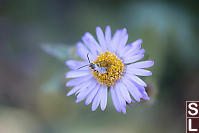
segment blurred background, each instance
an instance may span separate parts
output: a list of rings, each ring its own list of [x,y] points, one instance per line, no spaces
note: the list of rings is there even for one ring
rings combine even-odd
[[[11,0],[0,0],[0,133],[102,133],[141,133],[145,132],[150,133],[185,133],[185,100],[199,100],[199,9],[197,0],[173,0],[145,1],[123,0],[19,0],[15,1]],[[145,59],[155,60],[155,66],[149,69],[153,72],[153,76],[144,78],[148,85],[147,91],[152,99],[147,102],[136,103],[127,107],[127,114],[116,113],[109,95],[109,102],[105,112],[99,110],[92,112],[89,106],[85,106],[83,102],[75,104],[75,96],[66,97],[65,95],[71,88],[65,88],[66,80],[63,75],[69,70],[65,65],[66,59],[75,59],[75,44],[80,41],[85,32],[91,32],[94,36],[96,26],[101,26],[104,30],[106,25],[110,25],[113,33],[116,29],[127,28],[129,35],[129,43],[142,37],[143,41],[142,47],[146,49]]]

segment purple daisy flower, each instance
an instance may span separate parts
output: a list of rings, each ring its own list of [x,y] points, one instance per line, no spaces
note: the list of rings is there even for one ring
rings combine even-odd
[[[153,66],[154,62],[152,61],[144,61],[136,62],[143,58],[145,50],[140,48],[143,40],[139,39],[132,43],[127,44],[128,36],[126,28],[121,30],[117,30],[111,38],[111,31],[110,26],[107,26],[105,30],[105,35],[100,27],[96,27],[96,33],[98,41],[88,32],[82,37],[82,42],[77,42],[77,54],[83,61],[70,60],[66,61],[66,65],[72,70],[66,73],[65,78],[74,78],[66,83],[66,87],[74,87],[67,93],[67,97],[73,94],[77,94],[77,103],[85,99],[85,105],[92,103],[92,111],[95,111],[100,104],[101,110],[105,110],[107,103],[107,94],[109,89],[111,94],[113,104],[116,110],[120,112],[126,113],[126,107],[127,103],[131,103],[136,101],[139,102],[141,98],[145,100],[150,100],[144,88],[148,85],[144,81],[137,76],[151,76],[153,72],[143,69]]]

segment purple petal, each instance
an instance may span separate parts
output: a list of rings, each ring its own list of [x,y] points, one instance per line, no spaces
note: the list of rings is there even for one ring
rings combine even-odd
[[[90,104],[98,91],[100,87],[100,85],[98,83],[97,86],[89,93],[85,102],[86,105]]]
[[[120,104],[122,108],[125,107],[126,107],[126,102],[122,96],[120,89],[118,86],[114,86],[116,87],[114,88],[116,92],[116,94],[119,100]]]
[[[125,27],[122,31],[121,38],[120,36],[121,40],[118,46],[119,51],[120,49],[121,51],[122,47],[123,49],[126,44],[128,40],[128,36],[126,28]]]
[[[75,93],[79,90],[83,88],[87,87],[90,82],[85,82],[80,85],[76,86],[67,93],[67,96],[69,96]]]
[[[137,51],[135,50],[139,50],[141,48],[142,40],[143,39],[139,39],[135,41],[131,44],[128,44],[132,47],[131,48],[127,50],[125,54],[124,53],[123,57],[129,57]],[[128,46],[128,45],[127,44],[127,46]]]
[[[126,76],[130,78],[128,79],[130,79],[135,82],[142,86],[146,87],[147,86],[145,82],[141,79],[134,75],[126,73]]]
[[[141,93],[140,93],[138,88],[127,78],[129,77],[123,77],[123,81],[126,86],[128,90],[134,98],[136,101],[140,102],[140,98],[142,97]]]
[[[150,100],[150,99],[147,93],[146,92],[142,92],[142,97],[141,98],[145,100]]]
[[[122,110],[123,114],[126,114],[126,107],[123,107]]]
[[[101,48],[98,46],[100,46],[95,39],[91,33],[87,32],[86,34],[85,32],[85,37],[88,39],[90,43],[98,48]],[[90,44],[89,44],[86,46],[90,47]]]
[[[115,51],[119,48],[118,47],[119,43],[121,39],[122,30],[117,30],[113,36],[113,37],[110,43],[111,47],[111,48],[112,51],[110,52]]]
[[[80,91],[78,95],[77,94],[77,98],[76,102],[79,102],[85,99],[90,92],[97,86],[97,82],[96,81],[92,81],[92,82],[88,87],[81,90]]]
[[[120,107],[120,111],[121,109],[123,113],[126,114],[126,102],[123,98],[120,91],[120,87],[119,89],[118,86],[116,86],[112,89],[115,91],[116,98],[118,99],[118,103],[117,103]],[[120,112],[119,110],[118,112]]]
[[[146,68],[150,67],[154,65],[154,61],[142,61],[138,62],[128,65],[130,68]]]
[[[97,27],[96,30],[96,34],[99,42],[101,46],[104,50],[103,52],[105,52],[106,47],[106,43],[102,29],[99,27]]]
[[[132,46],[132,50],[140,49],[141,48],[142,40],[143,39],[139,39],[137,40],[132,43],[133,48]]]
[[[69,91],[66,95],[69,96],[73,94],[77,91],[79,90],[79,86],[77,86],[75,87]]]
[[[133,47],[129,44],[127,44],[127,45],[119,50],[119,53],[120,57],[126,57],[124,56],[127,52],[128,51]]]
[[[143,58],[144,56],[144,54],[140,54],[138,55],[137,55],[129,57],[127,56],[128,57],[124,57],[124,62],[126,63],[130,63],[135,62]]]
[[[106,107],[107,103],[107,86],[104,86],[100,89],[102,89],[101,94],[101,103],[100,101],[101,106],[101,110],[104,111]]]
[[[107,26],[105,30],[105,38],[108,43],[111,41],[111,30],[110,26]]]
[[[93,100],[92,107],[91,106],[92,111],[95,111],[98,107],[100,103],[101,93],[102,90],[101,85],[98,91]]]
[[[144,54],[145,52],[145,48],[144,50],[143,48],[139,50],[138,54]]]
[[[92,80],[93,76],[91,75],[87,75],[87,76],[76,78],[71,80],[66,83],[66,87],[69,87],[78,85],[82,83],[90,81],[91,78]]]
[[[80,42],[79,41],[76,45],[77,49],[77,56],[78,56],[84,60],[88,60],[87,59],[86,55],[89,53],[90,53],[86,47],[85,49],[85,46]]]
[[[92,53],[92,57],[93,55],[95,59],[97,56],[97,55],[101,49],[99,45],[91,34],[87,32],[88,33],[84,33],[86,34],[82,37],[82,39],[84,43],[90,51]]]
[[[119,86],[115,86],[115,88],[114,88],[116,92],[116,94],[119,100],[121,107],[121,111],[122,109],[123,114],[126,114],[126,102],[123,97],[122,97],[120,88],[117,87]]]
[[[147,70],[135,68],[131,68],[133,69],[128,69],[128,73],[135,74],[133,75],[147,76],[151,76],[152,74],[153,73]],[[128,66],[127,65],[127,67],[128,67]]]
[[[67,60],[65,64],[71,69],[76,70],[81,67],[88,64],[88,62],[86,61],[80,61],[72,60],[68,60],[68,62]],[[81,70],[85,70],[89,68],[88,67],[85,67],[81,68]]]
[[[150,100],[150,98],[149,98],[147,93],[146,92],[144,87],[142,86],[141,86],[135,82],[134,83],[135,85],[139,90],[142,95],[142,97],[141,98],[145,100]]]
[[[119,82],[117,85],[119,89],[120,87],[120,91],[123,97],[127,102],[127,103],[131,103],[131,98],[129,94],[128,90],[124,84],[121,82],[123,81]]]
[[[132,56],[144,54],[145,50],[143,49],[137,49],[133,51],[124,57],[132,57]],[[128,51],[128,50],[127,49],[127,51]]]
[[[85,76],[91,74],[91,71],[89,70],[70,70],[72,71],[68,71],[65,75],[65,78],[73,78]]]
[[[110,89],[112,98],[112,101],[114,106],[117,111],[117,112],[121,112],[121,108],[120,103],[117,96],[115,91],[114,88],[111,87]]]

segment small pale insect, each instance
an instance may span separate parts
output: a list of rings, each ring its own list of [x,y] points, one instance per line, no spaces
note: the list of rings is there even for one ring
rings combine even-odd
[[[77,69],[80,69],[86,66],[88,66],[94,71],[96,71],[100,73],[101,74],[107,73],[105,72],[107,71],[105,67],[99,67],[99,65],[97,64],[91,63],[89,58],[87,53],[87,59],[88,57],[89,64],[83,66]]]

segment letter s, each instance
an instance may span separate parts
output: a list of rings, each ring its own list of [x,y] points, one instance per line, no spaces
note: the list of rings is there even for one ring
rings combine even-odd
[[[197,110],[198,105],[195,103],[191,103],[188,105],[189,109],[191,109],[188,111],[189,114],[193,116],[198,114],[198,108]],[[189,111],[191,110],[195,112],[194,113],[190,112],[192,111]],[[194,106],[196,107],[193,107]]]

